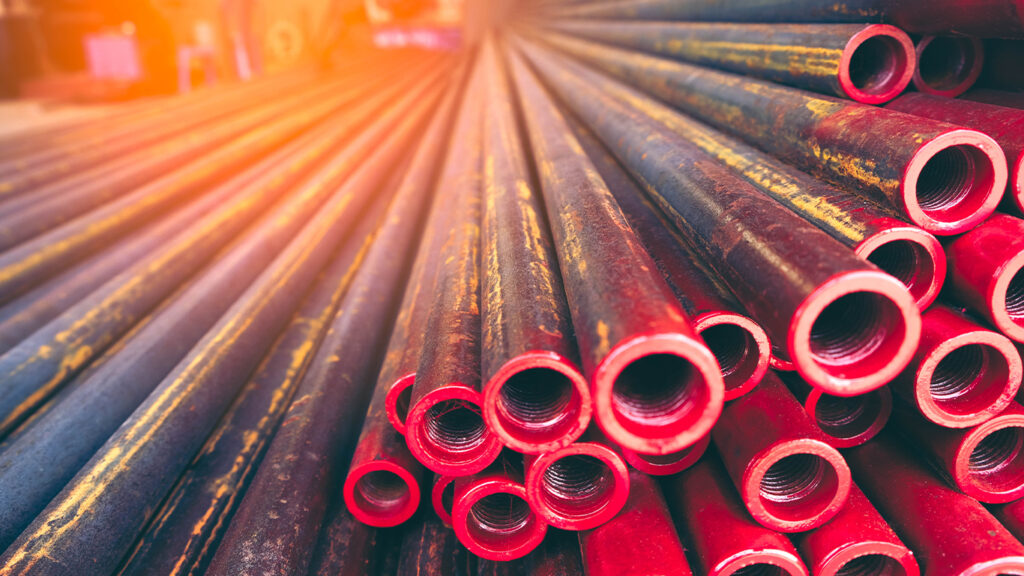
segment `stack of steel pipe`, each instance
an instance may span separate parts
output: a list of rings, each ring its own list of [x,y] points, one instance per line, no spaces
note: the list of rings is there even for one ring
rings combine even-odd
[[[406,51],[368,53],[330,72],[305,71],[155,100],[0,141],[0,574],[580,575],[764,574],[815,575],[1024,574],[1024,136],[1024,105],[1014,108],[1013,74],[1001,71],[1024,37],[1024,3],[936,1],[534,0],[455,56]]]

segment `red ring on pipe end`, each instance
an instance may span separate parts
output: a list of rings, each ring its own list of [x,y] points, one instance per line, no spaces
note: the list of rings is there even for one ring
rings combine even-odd
[[[987,504],[1003,504],[1024,497],[1024,413],[1019,411],[1009,414],[1002,414],[968,431],[957,449],[952,475],[957,485],[965,494]]]
[[[356,519],[367,525],[381,528],[397,526],[412,517],[420,504],[420,489],[418,483],[412,473],[396,463],[384,459],[365,463],[351,469],[346,478],[343,489],[343,497],[348,509]]]
[[[709,432],[721,413],[724,403],[724,385],[719,367],[711,352],[699,341],[679,333],[661,333],[636,336],[616,344],[598,366],[593,377],[595,417],[600,428],[609,439],[620,446],[643,453],[664,454],[678,451],[694,443]]]
[[[848,448],[858,446],[867,442],[877,435],[885,426],[892,412],[892,396],[889,388],[884,387],[853,397],[841,397],[828,395],[815,388],[811,389],[804,403],[805,409],[823,433],[827,442],[835,448]]]
[[[641,454],[625,448],[620,447],[623,459],[635,469],[646,474],[656,476],[672,475],[680,472],[695,464],[704,454],[711,441],[711,435],[708,434],[689,447],[674,453],[663,455],[649,455]]]
[[[916,44],[916,65],[913,74],[913,83],[917,90],[924,93],[953,98],[962,94],[972,87],[978,79],[982,70],[984,61],[984,47],[980,40],[972,37],[934,36],[925,36]]]
[[[693,320],[694,331],[701,336],[705,344],[715,357],[719,365],[725,387],[724,401],[733,400],[749,392],[762,380],[768,369],[771,355],[771,347],[768,335],[760,325],[744,315],[725,311],[716,311],[700,315]]]
[[[854,396],[879,388],[893,379],[909,364],[919,343],[922,323],[917,304],[902,283],[887,274],[873,270],[859,270],[838,274],[822,284],[804,299],[792,318],[789,331],[789,350],[799,373],[807,382],[829,394],[840,396]]]
[[[906,214],[913,223],[934,234],[953,235],[968,231],[987,219],[996,209],[1006,189],[1008,170],[1005,155],[996,141],[981,132],[967,129],[953,129],[923,142],[905,168],[901,185],[901,193]]]
[[[840,58],[838,79],[841,90],[852,100],[869,104],[880,104],[892,100],[905,90],[913,78],[916,68],[916,54],[913,42],[905,32],[891,25],[874,24],[866,26],[850,38]]]
[[[773,345],[772,346],[772,352],[769,360],[769,364],[772,369],[779,371],[785,371],[789,372],[796,371],[796,366],[787,356],[782,350]]]
[[[745,568],[750,568],[755,566],[774,567],[781,569],[789,576],[808,576],[808,570],[800,558],[783,550],[759,550],[747,549],[726,559],[717,565],[709,568],[708,576],[730,576]],[[751,574],[771,573],[766,570],[764,572],[752,570]]]
[[[451,385],[435,389],[422,397],[410,410],[407,420],[406,441],[411,453],[427,468],[438,474],[457,476],[471,475],[483,470],[497,459],[502,449],[500,441],[487,427],[480,408],[481,398],[478,392],[462,385]]]
[[[914,376],[914,397],[919,412],[928,420],[942,426],[952,428],[967,428],[981,424],[1007,408],[1013,400],[1021,385],[1024,369],[1020,355],[1013,343],[1001,334],[982,329],[960,334],[941,343],[924,356]]]
[[[497,561],[509,561],[523,557],[538,547],[543,540],[548,527],[532,509],[528,502],[525,487],[507,479],[490,477],[472,484],[459,494],[453,510],[453,527],[458,540],[475,555],[485,559]],[[526,512],[523,519],[513,517],[507,512],[498,521],[508,522],[508,526],[502,525],[490,525],[492,519],[482,510],[475,514],[476,508],[486,497],[506,493],[511,499],[519,498]]]
[[[554,352],[534,351],[520,355],[504,364],[494,375],[484,389],[483,414],[489,428],[505,446],[522,453],[537,454],[557,450],[577,440],[587,428],[591,419],[592,407],[589,385],[584,377],[572,362]],[[532,376],[532,382],[526,383],[521,381]]]
[[[988,283],[988,291],[986,298],[993,323],[1006,336],[1018,342],[1024,342],[1024,270],[1024,250],[1006,261],[995,271],[993,281]]]
[[[889,542],[865,541],[853,543],[838,550],[821,565],[817,576],[836,576],[841,574],[884,574],[888,576],[920,576],[920,568],[913,554],[908,548]]]
[[[550,453],[545,453],[532,462],[526,475],[526,494],[531,505],[537,514],[550,525],[561,529],[579,531],[595,528],[605,523],[619,513],[627,501],[629,493],[629,474],[623,459],[612,449],[597,443],[579,442]],[[560,461],[565,468],[564,459],[571,457],[587,457],[598,462],[588,462],[584,470],[563,470],[557,467]]]
[[[944,283],[947,271],[946,257],[941,244],[935,236],[915,226],[907,225],[899,225],[882,231],[866,238],[855,247],[854,251],[861,258],[869,261],[904,284],[917,303],[919,310],[924,311],[935,301]]]
[[[1015,160],[1010,169],[1011,197],[1013,202],[1017,209],[1024,213],[1024,151]]]
[[[385,411],[388,419],[396,431],[404,436],[406,432],[406,420],[408,413],[412,387],[415,381],[415,373],[411,373],[397,379],[388,391],[385,398]]]
[[[850,471],[842,455],[834,448],[819,440],[803,438],[775,443],[752,459],[744,472],[741,491],[745,505],[756,521],[768,528],[787,533],[806,531],[820,526],[836,515],[844,506],[850,491],[851,478]]]
[[[431,503],[436,515],[445,526],[452,527],[452,513],[454,506],[454,490],[456,477],[452,476],[436,475],[431,491]]]

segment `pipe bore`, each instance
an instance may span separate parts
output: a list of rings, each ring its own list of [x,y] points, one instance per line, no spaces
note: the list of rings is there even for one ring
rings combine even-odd
[[[715,357],[720,367],[727,394],[732,391],[742,388],[755,376],[762,364],[761,359],[762,352],[753,334],[745,328],[733,323],[725,322],[710,326],[702,330],[700,334],[709,349]]]
[[[1005,305],[1006,313],[1014,323],[1023,328],[1024,328],[1024,269],[1020,269],[1014,275],[1007,286],[1005,301]]]
[[[732,576],[790,576],[790,572],[781,567],[771,564],[760,562],[739,569],[732,573]]]
[[[913,44],[909,37],[899,29],[884,25],[872,25],[851,39],[844,52],[839,77],[840,87],[852,100],[873,104],[883,103],[896,97],[905,89],[912,79],[915,60]]]
[[[578,374],[575,379],[558,369],[541,366],[514,371],[507,379],[494,381],[485,393],[485,415],[491,427],[506,445],[514,449],[527,452],[550,451],[569,444],[583,432],[590,418],[589,403],[589,394],[586,381]]]
[[[937,255],[930,252],[921,242],[909,239],[894,239],[877,246],[866,256],[867,260],[905,285],[922,310],[930,305],[939,291],[940,285],[945,275],[943,270],[942,278],[937,275]],[[938,243],[931,237],[932,242]],[[936,250],[941,249],[936,245]]]
[[[996,430],[984,437],[971,451],[968,462],[968,472],[976,484],[985,492],[998,494],[1018,490],[1024,483],[1024,427],[1016,426],[1008,426]]]
[[[687,359],[671,354],[651,354],[635,360],[622,370],[613,383],[611,402],[615,415],[623,427],[638,435],[652,433],[667,433],[669,429],[687,428],[691,422],[701,415],[703,406],[709,400],[709,392],[703,377]]]
[[[537,520],[525,499],[521,496],[505,492],[495,492],[482,497],[471,505],[465,519],[466,534],[474,545],[470,549],[478,553],[494,552],[498,553],[518,550],[528,546],[538,537]]]
[[[838,480],[836,471],[832,464],[816,454],[799,453],[786,456],[773,463],[760,479],[759,488],[761,503],[768,514],[784,521],[798,521],[812,518],[824,512],[834,499],[838,490]]]
[[[407,506],[411,496],[409,486],[405,480],[393,472],[385,470],[376,470],[363,475],[356,483],[354,496],[356,504],[360,508],[373,514],[383,516],[397,513]]]
[[[819,428],[833,440],[832,445],[839,447],[851,447],[867,441],[881,430],[887,421],[891,410],[891,394],[888,389],[882,388],[858,396],[844,397],[822,394],[818,397],[814,405],[813,415]]]
[[[488,431],[479,406],[463,399],[451,399],[440,401],[427,409],[420,424],[420,436],[421,446],[430,458],[446,466],[457,466],[469,464],[481,457],[495,439]]]
[[[953,350],[943,357],[935,367],[928,385],[929,396],[938,409],[953,415],[969,415],[988,410],[1003,394],[1009,378],[1009,365],[1003,353],[994,347],[984,344],[967,344]]]
[[[915,86],[923,92],[951,97],[961,94],[971,87],[979,76],[982,65],[982,50],[980,42],[971,38],[951,37],[944,36],[925,38],[919,42],[917,49],[918,66],[914,78]]]
[[[846,379],[865,377],[878,372],[879,368],[889,363],[904,341],[906,331],[903,315],[898,305],[884,295],[873,292],[854,292],[839,297],[827,305],[814,321],[810,333],[810,352],[819,365],[831,376]]]
[[[922,168],[917,183],[917,202],[921,209],[929,216],[937,220],[961,220],[977,212],[986,202],[989,192],[993,186],[993,177],[990,158],[975,147],[967,145],[956,145],[941,150],[929,159]]]
[[[614,473],[607,464],[592,456],[580,454],[573,454],[554,461],[543,471],[541,498],[545,506],[555,515],[568,519],[585,519],[599,514],[611,501],[616,481]]]
[[[883,554],[868,554],[853,559],[846,563],[835,572],[835,576],[906,576],[906,571],[902,565],[895,559]]]

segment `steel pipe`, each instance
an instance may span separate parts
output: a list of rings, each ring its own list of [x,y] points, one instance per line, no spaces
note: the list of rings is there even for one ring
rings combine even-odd
[[[1024,109],[1024,93],[1018,92],[993,90],[991,89],[973,89],[962,95],[960,99],[985,103],[1009,108]]]
[[[915,302],[901,283],[857,257],[826,234],[777,203],[766,201],[760,192],[649,115],[670,116],[674,113],[616,83],[548,51],[525,45],[529,58],[564,100],[613,151],[693,245],[776,342],[785,342],[788,353],[806,379],[832,394],[848,396],[878,388],[901,371],[911,357],[919,336],[920,318]],[[634,99],[626,103],[618,98],[619,94]],[[722,213],[735,214],[737,218],[721,218]]]
[[[806,412],[824,435],[824,439],[835,448],[848,448],[865,443],[879,433],[889,421],[893,405],[892,394],[888,386],[852,397],[840,397],[827,394],[811,386],[794,373],[779,376],[797,400],[801,402]]]
[[[643,473],[654,476],[664,476],[676,474],[690,467],[700,460],[709,446],[711,441],[710,432],[692,445],[677,452],[661,455],[651,455],[638,453],[624,448],[619,448],[622,457],[630,466]]]
[[[913,73],[913,85],[919,92],[952,98],[964,93],[976,83],[982,71],[985,57],[984,46],[978,38],[949,36],[925,36],[917,41],[916,47],[917,65]]]
[[[436,515],[442,522],[445,526],[452,527],[452,513],[454,505],[454,493],[456,477],[435,474],[431,490],[431,505]]]
[[[523,110],[537,164],[576,334],[582,354],[585,371],[591,383],[595,418],[602,431],[617,444],[642,453],[661,454],[675,452],[695,442],[711,428],[720,413],[725,389],[714,357],[694,333],[688,319],[638,238],[630,232],[629,225],[606,185],[582,150],[553,102],[519,57],[512,59],[512,67],[524,104]]]
[[[398,559],[395,576],[468,576],[472,574],[471,558],[465,548],[459,544],[453,531],[434,516],[429,514],[420,514],[409,523],[396,551]],[[375,572],[368,571],[363,574],[371,574]]]
[[[568,21],[554,23],[554,29],[593,40],[814,91],[847,98],[869,104],[884,103],[896,97],[909,85],[916,67],[914,44],[905,32],[892,26],[880,24],[727,24],[701,23]]]
[[[316,547],[312,554],[308,576],[360,576],[379,573],[394,574],[396,538],[382,531],[359,522],[350,514],[345,506],[341,504],[334,507],[320,532],[320,537]]]
[[[1005,157],[994,140],[982,133],[949,124],[794,89],[762,81],[560,36],[546,35],[543,40],[556,48],[584,60],[722,130],[733,133],[749,143],[815,175],[868,196],[890,206],[917,225],[932,233],[949,235],[964,232],[986,219],[994,210],[1005,187],[1007,175]]]
[[[766,527],[783,532],[800,532],[818,527],[836,515],[846,502],[850,487],[850,471],[841,454],[829,444],[799,403],[776,376],[770,374],[755,390],[727,406],[712,433],[713,440],[729,474],[747,509],[756,521]]]

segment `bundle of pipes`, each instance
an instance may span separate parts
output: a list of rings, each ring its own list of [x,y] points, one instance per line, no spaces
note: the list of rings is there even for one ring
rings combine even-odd
[[[983,58],[1003,63],[1024,36],[1024,4],[992,0],[965,12],[962,2],[665,0],[535,0],[513,22],[457,57],[404,52],[368,55],[327,76],[304,72],[132,106],[105,115],[0,141],[0,565],[0,575],[101,574],[525,574],[556,575],[767,574],[812,575],[1024,574],[1024,406],[1018,403],[1024,336],[1024,113],[1011,92],[961,92],[976,79],[1006,89],[1013,75],[980,71]]]

